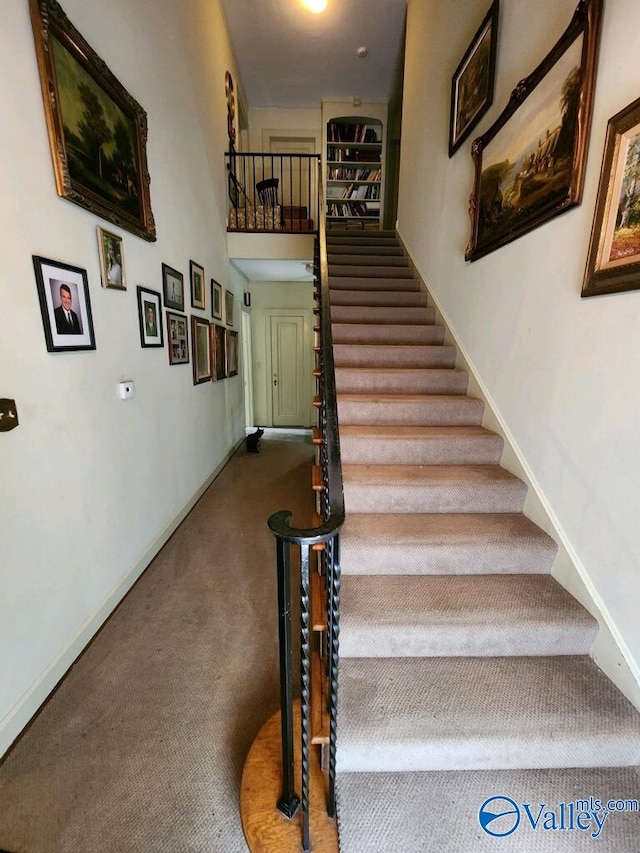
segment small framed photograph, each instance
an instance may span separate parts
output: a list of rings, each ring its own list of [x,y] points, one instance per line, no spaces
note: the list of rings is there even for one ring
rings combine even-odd
[[[212,372],[211,367],[211,362],[209,324],[209,320],[195,316],[191,316],[191,321],[193,368],[193,380],[195,385],[210,381]]]
[[[184,287],[183,274],[163,263],[162,268],[163,292],[165,307],[179,311],[184,311]]]
[[[225,328],[212,322],[209,327],[210,337],[211,369],[211,373],[213,381],[223,380],[226,376],[226,347]]]
[[[126,283],[123,252],[123,242],[121,237],[98,226],[97,230],[102,287],[108,288],[126,290]]]
[[[38,256],[33,256],[33,261],[46,343],[48,352],[87,350],[96,349],[89,294],[87,272],[83,269]]]
[[[228,326],[234,326],[234,296],[232,291],[225,290],[225,321]]]
[[[227,377],[237,376],[238,372],[238,335],[237,331],[227,329],[225,334],[226,342],[226,373]]]
[[[202,266],[191,260],[190,265],[191,301],[192,307],[202,309],[206,309],[206,296],[204,270]]]
[[[188,322],[186,316],[167,311],[166,313],[167,321],[167,330],[169,357],[169,365],[189,363],[188,335]]]
[[[211,281],[211,294],[212,318],[222,320],[222,286],[212,278]]]
[[[469,135],[492,104],[494,86],[499,6],[499,0],[495,0],[492,4],[454,73],[452,80],[450,122],[449,157],[451,157]]]
[[[139,323],[141,343],[141,347],[163,347],[163,332],[161,318],[161,293],[137,286]]]
[[[608,123],[603,161],[585,277],[581,296],[585,297],[636,289],[640,289],[640,162],[640,97],[612,117]]]

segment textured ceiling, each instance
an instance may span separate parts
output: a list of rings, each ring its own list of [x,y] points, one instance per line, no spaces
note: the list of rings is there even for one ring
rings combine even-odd
[[[298,0],[222,0],[248,107],[318,108],[323,98],[336,99],[359,97],[363,99],[389,99],[401,50],[407,0],[328,0],[327,11],[318,15],[308,12]],[[361,59],[356,52],[361,45],[368,49],[367,57]]]

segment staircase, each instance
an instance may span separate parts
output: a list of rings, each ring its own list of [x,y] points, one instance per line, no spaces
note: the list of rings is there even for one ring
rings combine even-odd
[[[557,549],[552,539],[522,514],[527,486],[500,465],[503,439],[482,426],[484,403],[467,395],[468,373],[456,367],[456,349],[444,343],[444,331],[394,232],[330,232],[327,236],[332,323],[346,516],[341,538],[342,578],[337,769],[341,849],[345,851],[446,851],[464,853],[493,848],[497,841],[480,827],[477,810],[485,799],[513,791],[541,802],[593,796],[639,796],[640,716],[588,657],[598,624],[550,575]],[[606,830],[616,852],[639,850],[640,816],[613,816]],[[522,822],[515,851],[588,848],[535,846],[543,836]],[[573,831],[564,843],[580,842],[585,833]],[[438,814],[446,830],[434,830],[432,818]]]

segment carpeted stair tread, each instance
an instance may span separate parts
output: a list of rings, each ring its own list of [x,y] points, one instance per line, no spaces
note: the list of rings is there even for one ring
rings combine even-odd
[[[557,552],[556,542],[522,513],[477,514],[456,512],[448,514],[347,514],[341,533],[341,560],[343,576],[350,574],[458,575],[471,574],[536,574],[550,572]]]
[[[464,395],[468,385],[468,375],[466,371],[453,368],[397,368],[337,367],[335,371],[337,393],[390,394],[396,392],[402,393]]]
[[[640,716],[587,656],[471,657],[363,658],[341,660],[339,674],[340,687],[338,717],[340,724],[339,772],[371,772],[431,770],[627,766],[640,765]]]
[[[477,425],[481,423],[484,411],[483,401],[463,395],[427,394],[364,394],[338,393],[337,398],[339,424],[368,424],[391,425]]]
[[[390,275],[381,275],[376,278],[361,277],[343,274],[331,274],[329,280],[330,289],[332,294],[339,290],[355,290],[370,291],[385,290],[401,292],[425,292],[418,279],[406,277],[394,277]],[[333,303],[333,299],[329,300]]]
[[[410,279],[415,278],[415,274],[412,268],[406,267],[393,268],[393,273],[389,267],[383,267],[375,265],[363,266],[343,264],[337,265],[329,265],[328,270],[330,280],[334,276],[338,276],[349,277],[354,276],[372,278],[384,277],[393,278],[405,278]]]
[[[380,230],[361,233],[341,231],[340,233],[329,231],[327,234],[327,248],[334,245],[383,246],[401,246],[400,242],[396,232],[390,230],[384,231]]]
[[[600,831],[594,819],[583,832],[565,815],[564,824],[560,824],[560,804],[574,805],[581,800],[600,799],[604,804],[611,798],[628,801],[639,800],[640,767],[615,767],[530,770],[429,771],[409,773],[341,773],[337,780],[338,815],[341,853],[488,853],[596,853],[638,853],[638,813],[617,811],[608,813]],[[481,829],[478,818],[480,808],[490,797],[507,795],[518,805],[521,819],[515,831],[507,837],[492,836]],[[531,804],[534,818],[542,805],[558,815],[557,830],[543,828],[543,819],[534,831],[522,804]],[[488,826],[499,833],[512,827],[499,820]]]
[[[364,254],[349,254],[348,256],[330,251],[328,254],[328,264],[333,267],[343,264],[355,266],[369,266],[376,264],[381,266],[398,267],[409,267],[409,262],[405,255],[395,255],[368,253]]]
[[[340,291],[349,290],[356,290],[366,292],[372,292],[388,290],[400,293],[407,292],[420,292],[426,294],[426,292],[418,279],[394,278],[384,278],[370,279],[358,277],[334,276],[330,280],[330,288],[331,300],[333,303],[333,295]]]
[[[373,256],[404,256],[404,252],[401,246],[397,245],[385,245],[380,241],[380,245],[353,245],[353,243],[332,243],[329,247],[331,256],[358,256],[362,255]]]
[[[413,325],[422,323],[427,324],[433,324],[436,316],[435,307],[424,307],[420,308],[412,307],[354,306],[334,306],[331,310],[332,322],[339,323],[378,324],[408,324]]]
[[[381,576],[345,575],[341,588],[340,655],[342,659],[354,657],[554,655],[579,655],[588,653],[597,632],[597,621],[549,575],[405,576],[395,575]]]
[[[386,344],[443,344],[445,332],[444,327],[430,324],[411,325],[407,324],[392,324],[386,325],[347,323],[332,323],[332,337],[333,343]]]
[[[345,424],[340,429],[341,458],[343,464],[432,465],[498,464],[502,455],[503,441],[502,437],[480,426],[445,427],[435,426],[362,426]]]
[[[523,509],[527,488],[525,483],[498,465],[362,465],[344,464],[343,469],[343,481],[346,513],[401,512],[447,513],[457,511],[475,513],[490,512],[519,512]]]
[[[340,305],[372,306],[403,307],[407,306],[416,307],[427,307],[427,297],[425,293],[414,290],[401,291],[395,290],[378,290],[362,289],[348,290],[338,289],[331,292],[331,304],[335,306]]]
[[[350,344],[335,344],[333,348],[335,366],[340,367],[346,366],[355,367],[402,367],[406,368],[435,367],[454,367],[456,358],[456,347],[441,345],[423,345],[419,344],[403,345],[384,344],[372,345]]]

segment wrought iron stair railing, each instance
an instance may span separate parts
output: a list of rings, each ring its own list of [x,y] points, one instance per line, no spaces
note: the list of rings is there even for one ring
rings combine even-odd
[[[290,819],[300,807],[302,820],[302,847],[305,852],[311,849],[309,826],[310,809],[311,711],[312,700],[310,623],[312,590],[311,573],[318,569],[323,580],[327,607],[324,646],[328,692],[327,711],[329,723],[327,814],[335,818],[335,788],[339,641],[340,569],[340,529],[344,520],[344,506],[330,313],[325,221],[321,215],[315,262],[317,311],[319,318],[317,329],[316,362],[318,425],[318,463],[322,473],[322,487],[318,493],[319,526],[303,529],[289,527],[291,512],[283,510],[269,517],[268,524],[276,539],[279,621],[283,791],[276,807]],[[293,702],[293,639],[291,623],[290,579],[292,544],[300,548],[300,662],[301,684],[300,711],[301,762],[300,797],[296,793],[293,754],[294,731]],[[322,179],[318,174],[319,211],[324,209],[321,196]],[[319,561],[317,567],[312,566],[314,556]]]

